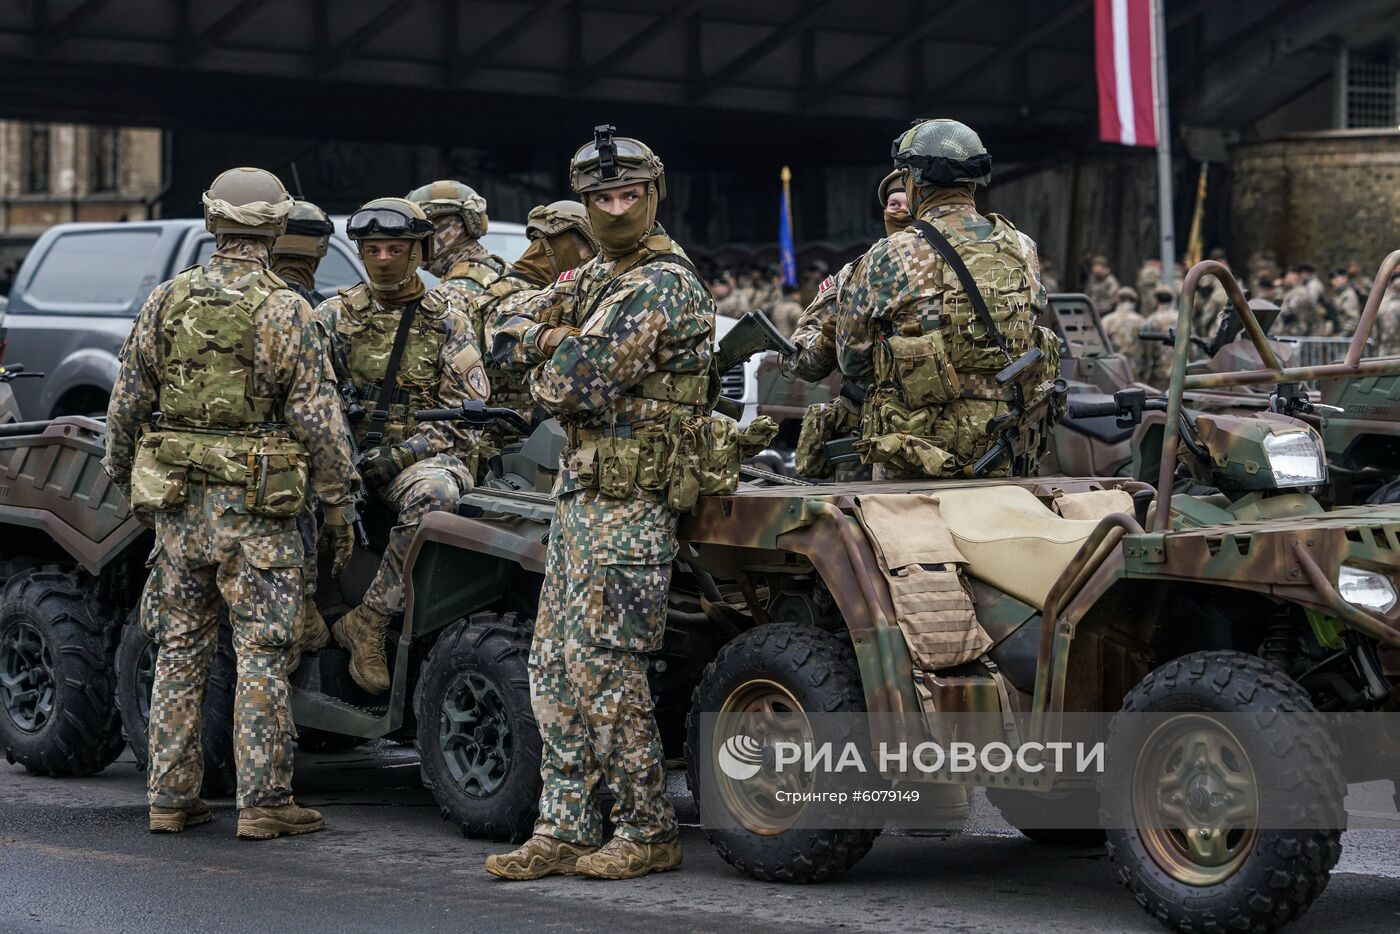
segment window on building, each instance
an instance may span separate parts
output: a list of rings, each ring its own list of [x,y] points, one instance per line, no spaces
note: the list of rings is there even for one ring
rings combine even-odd
[[[50,132],[48,124],[36,124],[25,127],[24,164],[25,192],[33,193],[47,192],[51,189],[50,176]]]
[[[92,131],[90,191],[103,192],[117,191],[120,186],[120,131],[116,128],[96,128]]]
[[[1368,53],[1350,50],[1346,58],[1345,128],[1393,128],[1400,122],[1397,118],[1397,72],[1394,52],[1389,47]]]

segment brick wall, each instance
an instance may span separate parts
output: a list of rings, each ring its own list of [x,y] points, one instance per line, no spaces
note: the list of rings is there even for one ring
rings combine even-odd
[[[1400,247],[1400,131],[1345,131],[1287,138],[1271,142],[1236,146],[1232,151],[1231,256],[1241,260],[1259,250],[1272,250],[1284,265],[1308,260],[1321,270],[1356,258],[1365,270],[1374,271],[1387,253]]]

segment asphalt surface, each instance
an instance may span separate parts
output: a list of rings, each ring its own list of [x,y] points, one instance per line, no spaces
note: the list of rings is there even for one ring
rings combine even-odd
[[[626,883],[562,877],[515,884],[493,879],[481,869],[485,855],[507,847],[463,838],[441,819],[430,795],[418,785],[416,758],[403,747],[381,744],[351,754],[298,758],[297,783],[300,800],[325,812],[329,828],[317,834],[262,843],[235,841],[233,801],[214,800],[214,822],[178,835],[147,834],[144,783],[128,756],[93,778],[55,780],[28,776],[21,768],[0,764],[0,931],[45,932],[333,931],[630,931],[845,930],[1161,932],[1114,881],[1110,864],[1099,849],[1069,850],[1036,845],[1019,837],[980,800],[968,831],[950,839],[884,835],[865,859],[839,881],[810,887],[762,884],[735,873],[706,843],[678,773],[672,773],[672,791],[682,818],[685,861],[680,870]],[[1343,857],[1325,894],[1290,932],[1394,932],[1400,930],[1400,822],[1348,831]],[[1349,808],[1363,823],[1388,810],[1389,785],[1354,786]]]

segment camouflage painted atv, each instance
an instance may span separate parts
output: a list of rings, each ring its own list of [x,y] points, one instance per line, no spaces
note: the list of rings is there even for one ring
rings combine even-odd
[[[1228,388],[1209,386],[1186,393],[1186,406],[1196,412],[1250,416],[1271,410],[1307,421],[1321,432],[1329,467],[1329,483],[1319,496],[1327,506],[1400,502],[1400,383],[1394,376],[1328,380],[1311,389],[1306,381],[1278,386],[1259,384]],[[1121,423],[1112,415],[1088,415],[1089,409],[1068,412],[1041,472],[1046,474],[1126,476],[1150,482],[1159,462],[1165,415],[1160,405],[1134,424]],[[1071,393],[1104,404],[1118,391],[1138,386],[1127,358],[1111,349],[1093,304],[1082,294],[1053,294],[1043,322],[1061,336],[1063,375],[1070,381]],[[1187,373],[1204,375],[1259,368],[1263,362],[1250,341],[1242,338],[1243,322],[1231,308],[1217,333],[1208,340],[1192,339],[1205,358],[1190,363]],[[1306,367],[1338,359],[1348,349],[1340,338],[1271,338],[1268,344],[1283,365]],[[1266,332],[1279,311],[1272,303],[1256,300],[1250,302]],[[1379,274],[1387,281],[1397,262],[1388,257]],[[1374,289],[1368,304],[1379,306],[1385,290]]]

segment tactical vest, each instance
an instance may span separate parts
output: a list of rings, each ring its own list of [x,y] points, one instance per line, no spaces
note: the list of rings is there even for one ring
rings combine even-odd
[[[972,302],[949,263],[940,261],[913,277],[919,301],[931,310],[920,314],[918,322],[894,322],[891,332],[877,342],[874,355],[875,381],[862,408],[858,449],[866,463],[886,463],[900,472],[933,477],[961,476],[988,450],[995,439],[988,432],[988,422],[1009,410],[1011,388],[996,385],[995,375],[1035,347],[1044,355],[1042,362],[1018,381],[1027,400],[1043,381],[1058,375],[1058,343],[1053,334],[1034,324],[1036,283],[1020,237],[1009,221],[993,213],[993,231],[984,241],[966,237],[936,218],[929,222],[949,240],[975,280],[1007,348],[1004,352],[978,316]],[[1049,432],[1027,425],[1027,437],[1036,436],[1038,445]],[[1008,463],[989,475],[1002,477],[1011,471]]]
[[[435,406],[441,383],[441,357],[447,334],[443,321],[447,310],[446,299],[430,290],[423,298],[412,323],[400,363],[395,396],[389,407],[382,444],[394,444],[413,434],[416,427],[411,412]],[[376,408],[401,316],[398,312],[385,312],[374,303],[369,287],[362,283],[340,292],[344,311],[334,323],[339,337],[347,346],[346,362],[351,378],[367,411]],[[355,424],[356,440],[362,443],[370,426],[367,419]]]
[[[267,269],[259,270],[228,289],[210,281],[199,266],[180,272],[171,283],[169,303],[159,323],[159,428],[145,432],[138,442],[132,477],[132,508],[138,512],[172,511],[186,504],[189,482],[241,485],[246,489],[245,506],[254,514],[276,517],[294,517],[305,510],[308,451],[291,437],[283,420],[281,399],[256,395],[257,310],[285,283]]]
[[[718,376],[707,358],[700,369],[688,372],[655,370],[616,399],[602,420],[565,420],[569,444],[564,454],[561,493],[570,487],[566,475],[576,478],[578,486],[597,489],[605,496],[622,499],[642,493],[663,496],[672,510],[691,510],[700,495],[730,493],[737,487],[741,457],[759,451],[775,437],[778,426],[763,416],[742,432],[734,420],[711,415],[719,390]],[[575,295],[580,332],[586,335],[592,325],[601,324],[601,309],[622,274],[655,262],[675,262],[700,281],[685,255],[673,251],[670,239],[653,235],[643,256],[617,277],[591,276],[594,265],[586,265],[579,274],[561,278],[556,286]],[[714,330],[712,320],[704,324],[707,343]],[[690,309],[690,315],[703,315],[703,309]]]
[[[528,418],[534,407],[533,399],[528,389],[521,380],[513,378],[502,369],[495,365],[486,349],[485,338],[486,318],[501,298],[513,292],[513,288],[501,289],[506,263],[493,255],[484,260],[479,258],[457,261],[443,277],[443,282],[466,281],[474,283],[483,295],[473,314],[474,324],[479,330],[476,336],[478,344],[483,349],[483,360],[487,378],[491,387],[491,405],[515,409]],[[500,267],[499,272],[486,262]]]

